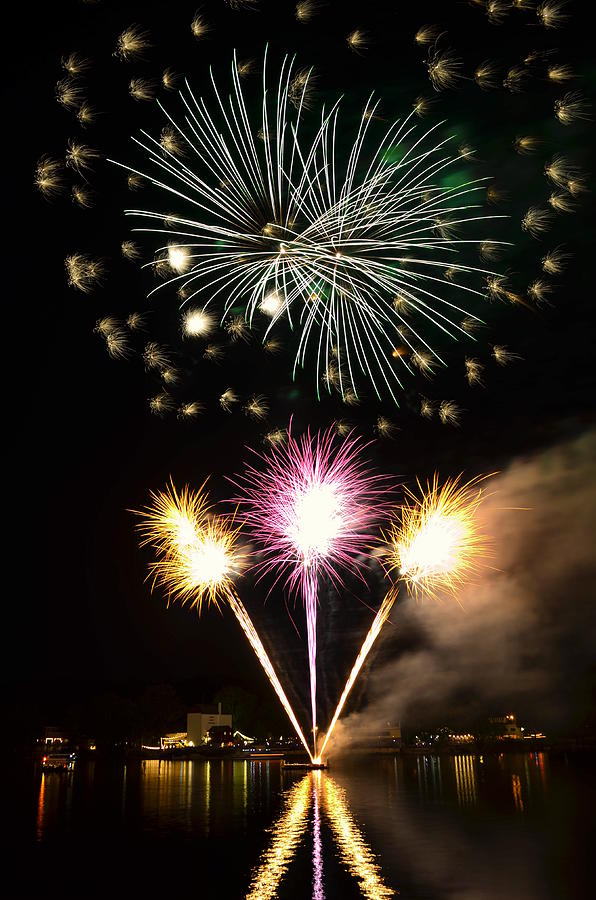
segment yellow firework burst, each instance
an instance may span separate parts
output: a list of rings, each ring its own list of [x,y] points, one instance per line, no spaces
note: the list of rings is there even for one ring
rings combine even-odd
[[[129,93],[132,98],[138,101],[149,101],[154,98],[156,90],[155,82],[150,79],[140,78],[132,78],[129,83]]]
[[[346,39],[348,45],[351,50],[357,53],[362,53],[366,51],[370,43],[370,37],[367,32],[360,28],[356,28],[350,33]]]
[[[206,36],[212,28],[199,9],[196,12],[191,23],[190,28],[193,35],[196,39],[200,39]]]
[[[94,149],[85,144],[74,139],[68,139],[65,157],[65,163],[67,167],[72,168],[79,173],[83,171],[92,169],[94,161],[99,158],[100,154]]]
[[[474,73],[474,79],[477,85],[483,90],[489,90],[499,88],[499,66],[494,62],[490,60],[486,60],[477,67]]]
[[[243,568],[244,558],[238,547],[238,529],[233,519],[215,515],[204,486],[194,492],[187,486],[179,493],[172,482],[164,491],[151,492],[151,505],[136,513],[139,518],[137,527],[141,537],[141,545],[151,545],[159,558],[149,566],[153,584],[164,588],[170,598],[189,603],[201,612],[204,604],[218,606],[227,599],[233,588],[235,578]]]
[[[589,103],[579,91],[572,91],[566,93],[563,97],[557,100],[554,105],[554,109],[556,117],[561,124],[568,125],[580,120],[589,121],[591,118]]]
[[[437,41],[441,34],[441,28],[437,25],[424,25],[419,28],[414,37],[415,43],[420,46],[424,46],[429,44],[433,44]]]
[[[461,77],[462,61],[449,49],[443,50],[439,50],[435,47],[430,52],[426,63],[429,77],[434,89],[438,91],[456,87]]]
[[[461,415],[461,409],[454,401],[448,400],[444,400],[439,404],[438,413],[441,424],[448,425],[458,426]]]
[[[63,167],[61,162],[48,156],[43,156],[38,162],[35,170],[34,183],[37,188],[46,199],[50,199],[60,194],[64,190]]]
[[[390,525],[387,533],[382,536],[385,546],[385,558],[388,562],[388,574],[397,573],[398,581],[403,581],[411,593],[417,597],[425,594],[433,596],[446,591],[454,594],[461,585],[480,568],[480,562],[487,554],[487,541],[478,524],[478,509],[485,496],[483,482],[488,476],[478,477],[462,483],[461,475],[441,485],[437,473],[425,487],[418,481],[416,492],[406,488],[404,501]]]
[[[117,40],[114,55],[124,61],[128,61],[141,58],[145,55],[145,51],[151,47],[148,31],[145,30],[136,25],[131,25],[120,34]]]
[[[79,75],[86,71],[90,66],[90,60],[83,57],[76,52],[72,52],[62,57],[61,62],[62,67],[69,75],[74,77]]]
[[[564,11],[565,4],[565,0],[546,0],[546,2],[540,3],[536,10],[537,17],[542,25],[547,28],[556,28],[561,26],[568,16]]]
[[[572,256],[572,254],[565,252],[563,248],[560,246],[549,252],[543,257],[541,262],[543,271],[551,275],[558,275],[562,273],[567,264],[567,262]]]

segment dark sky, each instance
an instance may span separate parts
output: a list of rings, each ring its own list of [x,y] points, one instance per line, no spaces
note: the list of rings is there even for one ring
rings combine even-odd
[[[402,114],[419,94],[433,95],[413,34],[422,23],[441,22],[465,64],[466,75],[484,58],[498,58],[505,70],[533,48],[557,48],[556,60],[569,63],[582,77],[581,90],[592,95],[595,72],[582,4],[569,4],[571,16],[565,28],[547,35],[527,13],[512,12],[502,26],[491,25],[475,5],[462,2],[394,4],[372,0],[352,11],[345,2],[328,2],[308,26],[295,23],[292,3],[262,1],[259,12],[233,12],[218,0],[202,4],[213,31],[200,43],[189,32],[193,3],[65,2],[25,6],[5,26],[4,117],[5,302],[15,320],[5,331],[5,388],[16,413],[7,435],[17,454],[5,471],[9,487],[18,486],[8,525],[17,542],[5,562],[20,559],[14,585],[5,595],[15,621],[7,631],[7,685],[61,692],[66,684],[85,694],[106,686],[191,681],[200,700],[226,682],[261,689],[262,677],[231,616],[208,611],[199,622],[195,613],[165,603],[144,581],[149,556],[137,548],[130,509],[139,508],[168,478],[197,485],[210,473],[215,496],[226,497],[225,479],[239,470],[250,446],[261,446],[264,428],[238,412],[227,417],[215,400],[226,386],[265,393],[271,402],[270,427],[285,427],[293,413],[296,429],[326,425],[343,415],[371,439],[377,414],[388,415],[399,429],[394,439],[375,442],[369,453],[379,468],[407,481],[438,469],[445,474],[485,472],[582,434],[593,423],[593,235],[588,201],[572,216],[558,217],[548,237],[539,243],[518,228],[521,216],[529,204],[543,202],[550,190],[541,172],[545,160],[562,151],[585,166],[590,155],[591,127],[584,122],[564,129],[552,117],[553,100],[564,91],[535,76],[527,92],[515,96],[504,90],[485,95],[470,81],[440,97],[434,113],[479,150],[478,172],[491,172],[511,194],[502,235],[516,244],[501,265],[521,287],[538,275],[542,253],[562,243],[574,254],[566,273],[558,279],[552,305],[538,311],[495,303],[484,313],[489,324],[477,353],[487,365],[486,387],[469,389],[463,377],[463,350],[429,384],[421,376],[409,382],[399,410],[368,395],[358,409],[344,409],[335,397],[317,403],[309,371],[292,384],[288,373],[291,351],[269,360],[256,345],[228,351],[222,367],[186,366],[185,397],[206,400],[208,412],[191,424],[150,415],[146,398],[155,392],[138,356],[126,362],[111,361],[93,327],[98,316],[148,308],[145,295],[152,281],[119,258],[119,243],[129,235],[122,211],[130,202],[121,174],[101,160],[89,179],[98,196],[94,210],[77,210],[68,196],[49,204],[33,190],[34,164],[41,154],[63,155],[66,138],[81,134],[75,119],[53,99],[62,55],[75,49],[95,60],[87,79],[89,97],[101,113],[83,137],[106,157],[134,158],[130,134],[160,122],[154,104],[136,103],[126,95],[131,75],[158,77],[166,64],[187,75],[197,93],[207,92],[208,65],[224,71],[233,52],[260,60],[266,41],[275,60],[286,51],[298,52],[300,64],[315,66],[321,100],[345,94],[346,122],[357,115],[372,87],[383,99],[381,110],[388,118]],[[63,257],[76,249],[106,259],[106,282],[89,296],[66,287]],[[132,22],[148,27],[154,44],[143,64],[122,64],[111,56],[118,33]],[[460,428],[450,428],[417,415],[420,394],[456,400],[464,410]],[[177,328],[174,304],[162,302],[152,311],[151,330],[169,344]],[[272,595],[266,602],[273,641],[291,641],[282,597]],[[519,158],[510,145],[519,133],[536,133],[545,141],[537,157]],[[524,360],[501,369],[489,360],[491,343],[506,344]],[[357,25],[370,32],[371,46],[360,56],[349,51],[344,38]],[[335,627],[353,637],[353,624],[362,620],[362,603],[354,596],[347,602],[352,618],[336,616]],[[256,607],[263,597],[248,582],[244,590]],[[572,648],[566,648],[557,665],[571,665]],[[247,82],[247,90],[259,91],[257,75]]]

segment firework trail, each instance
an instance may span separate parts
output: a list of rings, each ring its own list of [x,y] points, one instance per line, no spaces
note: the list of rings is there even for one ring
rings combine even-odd
[[[185,487],[179,494],[172,483],[165,491],[151,493],[152,505],[137,513],[139,520],[138,529],[141,535],[141,545],[151,545],[159,558],[151,565],[152,582],[165,588],[169,597],[189,603],[200,611],[204,603],[218,607],[225,602],[231,608],[308,754],[312,758],[307,742],[268,655],[246,609],[235,590],[234,580],[246,566],[246,557],[238,545],[239,528],[231,518],[215,515],[203,485],[196,493]]]
[[[276,582],[285,576],[285,586],[301,595],[305,608],[308,648],[314,754],[316,758],[317,713],[316,708],[317,590],[319,574],[325,574],[341,585],[341,569],[347,569],[359,574],[362,564],[359,554],[367,547],[371,527],[378,519],[386,492],[380,477],[372,474],[362,457],[364,446],[359,439],[349,436],[340,441],[333,428],[312,437],[309,431],[297,440],[289,432],[286,444],[274,445],[259,457],[265,467],[248,467],[237,484],[242,493],[235,501],[239,504],[239,514],[263,553],[263,560],[257,567],[263,573],[276,574]]]
[[[383,534],[383,548],[388,576],[397,571],[398,577],[385,597],[375,617],[350,673],[318,755],[320,761],[352,688],[369,653],[384,625],[398,596],[400,582],[405,582],[408,591],[418,598],[424,594],[435,597],[440,591],[454,592],[479,569],[479,560],[486,552],[486,539],[479,529],[476,513],[485,495],[481,484],[488,476],[477,477],[465,483],[461,483],[461,476],[447,480],[441,487],[437,475],[424,489],[418,482],[419,495],[407,489],[405,501],[390,524],[387,534]]]
[[[351,392],[358,396],[357,377],[369,380],[378,396],[387,391],[393,399],[402,384],[396,364],[412,373],[409,355],[423,349],[440,365],[443,361],[431,345],[428,330],[456,337],[465,336],[460,324],[466,299],[485,296],[484,290],[452,282],[443,271],[489,275],[488,270],[457,262],[459,254],[479,245],[499,244],[484,233],[482,222],[495,216],[480,214],[474,196],[486,190],[485,179],[463,181],[447,172],[462,161],[456,146],[449,150],[450,138],[436,139],[438,124],[419,134],[415,110],[374,137],[371,127],[379,103],[370,97],[363,111],[348,158],[339,156],[339,100],[328,111],[323,107],[315,137],[305,137],[301,119],[310,102],[311,70],[294,71],[294,59],[284,58],[278,84],[269,89],[265,55],[261,114],[254,122],[247,109],[236,58],[232,66],[232,92],[226,106],[212,77],[215,102],[211,106],[193,94],[187,82],[182,94],[183,120],[177,121],[159,104],[168,121],[168,143],[143,131],[135,143],[149,155],[150,171],[123,166],[132,176],[146,179],[189,211],[170,214],[144,209],[128,209],[125,214],[143,220],[137,231],[166,235],[175,241],[159,248],[153,266],[163,270],[163,253],[184,257],[184,268],[170,265],[170,277],[153,290],[181,286],[186,300],[204,295],[204,307],[219,304],[222,322],[239,306],[244,306],[244,318],[251,326],[255,312],[265,310],[271,319],[263,339],[282,320],[299,329],[294,368],[306,366],[308,354],[316,355],[316,390],[334,352],[338,359],[338,384],[342,397]],[[455,238],[452,230],[471,225],[471,237]],[[395,357],[392,351],[405,340],[409,353]],[[402,337],[407,317],[408,337]],[[399,294],[401,309],[393,303]]]

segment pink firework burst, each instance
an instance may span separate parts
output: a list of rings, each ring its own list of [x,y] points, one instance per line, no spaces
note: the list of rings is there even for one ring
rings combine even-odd
[[[276,574],[278,580],[286,576],[286,586],[301,593],[305,605],[308,643],[313,736],[316,758],[316,635],[318,574],[324,571],[335,583],[342,584],[341,569],[359,573],[363,565],[362,556],[370,540],[371,530],[381,514],[387,492],[381,477],[372,473],[363,456],[366,444],[350,435],[342,440],[330,429],[312,436],[309,431],[296,441],[290,433],[286,445],[274,446],[260,457],[263,467],[249,466],[238,484],[243,493],[235,500],[239,505],[240,515],[264,555],[258,569]]]

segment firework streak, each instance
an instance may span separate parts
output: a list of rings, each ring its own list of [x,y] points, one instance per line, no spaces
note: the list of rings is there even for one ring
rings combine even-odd
[[[243,493],[235,500],[239,505],[239,513],[263,553],[263,561],[256,567],[263,573],[276,573],[276,582],[285,575],[288,589],[297,591],[304,601],[307,631],[314,756],[317,757],[316,742],[317,725],[316,692],[317,592],[319,574],[324,573],[341,586],[340,571],[344,569],[360,575],[363,564],[360,557],[370,540],[370,530],[378,517],[386,491],[380,478],[369,471],[362,458],[363,444],[351,435],[341,441],[331,429],[311,437],[309,431],[298,441],[289,433],[287,445],[275,446],[260,457],[266,468],[248,467],[238,484]]]

